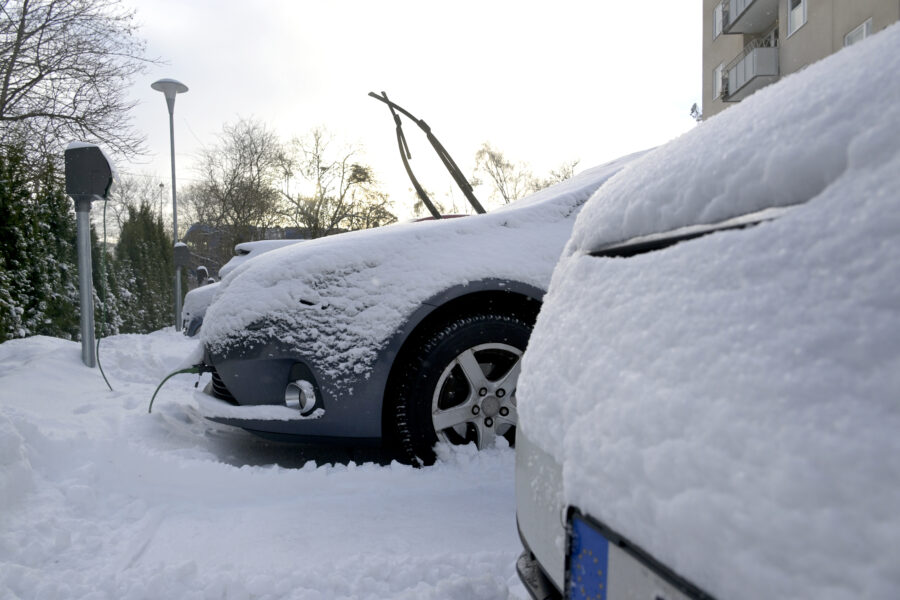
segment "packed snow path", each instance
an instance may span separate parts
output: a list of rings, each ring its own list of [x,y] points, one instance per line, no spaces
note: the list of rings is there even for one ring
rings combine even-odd
[[[153,415],[147,415],[147,403],[157,383],[196,345],[170,329],[147,335],[123,335],[103,340],[100,357],[115,392],[108,391],[98,371],[82,366],[78,343],[41,337],[10,341],[0,347],[0,598],[116,598],[408,598],[490,599],[525,597],[513,569],[520,546],[516,533],[513,488],[513,451],[508,448],[478,453],[466,448],[445,454],[435,467],[421,470],[379,460],[378,453],[307,449],[268,443],[244,432],[205,421],[191,406],[195,376],[181,375],[169,381],[157,397]]]

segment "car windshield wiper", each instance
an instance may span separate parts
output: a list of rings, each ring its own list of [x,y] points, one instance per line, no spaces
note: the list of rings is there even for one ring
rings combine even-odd
[[[427,138],[454,180],[476,212],[481,214],[486,212],[475,196],[471,185],[443,146],[432,133],[430,128],[424,121],[417,118],[404,108],[389,100],[385,91],[380,95],[370,91],[370,96],[388,105],[395,122],[399,149],[404,166],[417,194],[434,218],[439,220],[442,216],[415,177],[410,166],[409,161],[411,154],[402,129],[402,123],[398,111],[406,116],[419,126],[426,134]]]

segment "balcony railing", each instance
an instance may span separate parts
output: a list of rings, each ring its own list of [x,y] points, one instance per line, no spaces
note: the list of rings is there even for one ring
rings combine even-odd
[[[778,20],[778,0],[723,0],[721,4],[723,33],[735,33],[758,34],[768,29]]]
[[[778,79],[779,71],[777,40],[773,35],[754,40],[746,46],[738,56],[727,65],[723,71],[723,99],[727,102],[737,102],[762,87]]]

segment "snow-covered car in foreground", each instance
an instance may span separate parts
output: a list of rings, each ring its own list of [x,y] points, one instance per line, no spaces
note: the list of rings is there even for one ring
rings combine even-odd
[[[219,288],[219,281],[198,287],[192,290],[185,295],[182,311],[182,321],[184,334],[192,337],[198,333],[202,324],[205,314]],[[224,277],[239,265],[264,253],[301,242],[301,238],[287,240],[261,240],[236,244],[234,248],[234,256],[224,265],[219,270],[219,278]]]
[[[525,550],[517,567],[534,597],[677,598],[757,599],[762,598],[897,598],[900,586],[900,215],[900,26],[895,26],[759,92],[637,162],[605,184],[583,209],[554,275],[522,365],[516,456],[517,519]]]
[[[517,418],[515,393],[519,364],[553,268],[568,237],[578,211],[596,189],[633,159],[633,155],[592,169],[489,214],[397,225],[314,240],[267,254],[241,266],[225,279],[201,332],[206,368],[214,369],[209,395],[197,395],[202,411],[211,418],[263,434],[309,440],[339,439],[347,443],[396,442],[412,460],[432,461],[434,442],[492,444],[498,436],[511,436]]]

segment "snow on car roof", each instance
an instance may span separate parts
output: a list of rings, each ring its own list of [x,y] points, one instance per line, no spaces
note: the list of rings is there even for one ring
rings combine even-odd
[[[518,390],[520,429],[563,464],[564,500],[602,520],[712,595],[733,600],[764,598],[894,598],[900,585],[900,404],[900,26],[895,26],[765,89],[635,163],[598,191],[581,214],[565,256],[558,265],[525,358]],[[747,229],[718,233],[631,258],[596,258],[588,254],[595,246],[644,234],[719,220],[768,207],[805,202],[778,219]]]
[[[276,240],[259,240],[239,243],[235,245],[235,250],[236,254],[243,254],[263,251],[267,251],[294,244],[303,241],[302,239],[280,239]]]
[[[454,286],[489,278],[518,281],[545,289],[573,225],[575,215],[594,190],[637,155],[633,155],[593,168],[495,212],[463,218],[404,224],[322,238],[273,251],[240,266],[223,279],[223,290],[208,311],[201,335],[208,348],[219,349],[237,338],[245,341],[253,336],[270,339],[275,337],[293,345],[337,375],[349,368],[360,374],[371,365],[378,347],[426,300]],[[327,331],[329,336],[311,337],[300,329]]]
[[[224,278],[239,265],[262,254],[304,241],[304,240],[295,239],[283,240],[259,240],[251,242],[243,242],[235,245],[235,255],[219,269],[218,273],[220,278]]]
[[[894,31],[871,43],[884,52],[869,69],[856,66],[878,50],[850,48],[760,91],[732,108],[716,115],[693,130],[644,157],[627,178],[618,178],[604,187],[602,195],[585,209],[571,241],[574,246],[585,248],[597,243],[614,243],[637,236],[700,223],[712,223],[773,206],[785,206],[813,198],[878,149],[870,146],[883,140],[892,123],[882,111],[896,108],[898,101]],[[885,134],[870,140],[873,130],[885,127]]]

